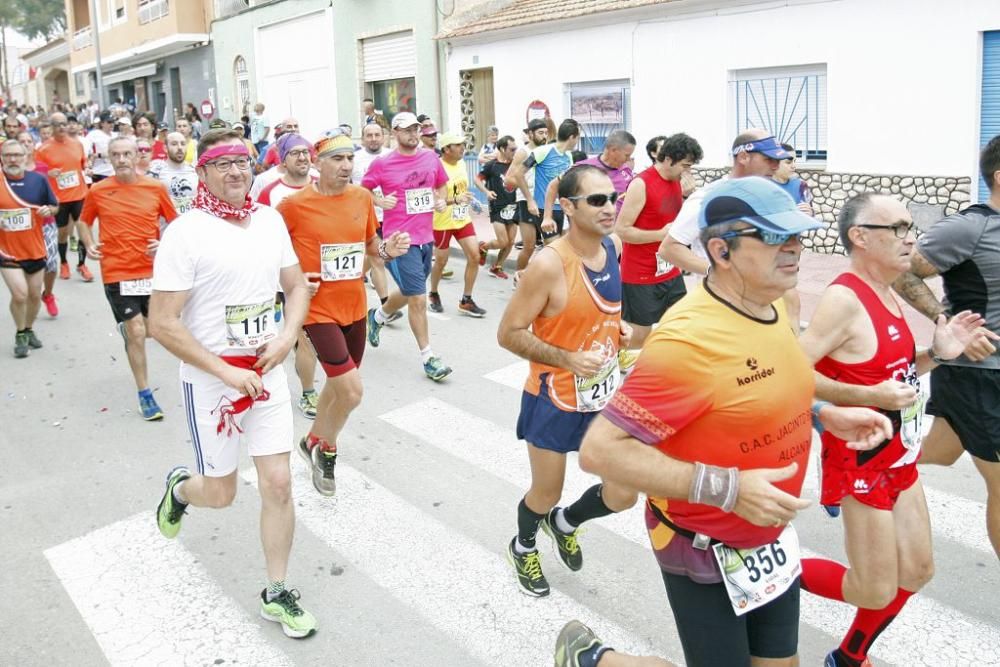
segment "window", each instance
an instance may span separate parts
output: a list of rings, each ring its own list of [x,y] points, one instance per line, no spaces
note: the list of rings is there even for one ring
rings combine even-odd
[[[169,7],[168,0],[138,0],[138,16],[140,25],[165,17],[169,14]]]
[[[74,74],[74,81],[75,95],[79,97],[85,96],[86,92],[84,88],[85,83],[84,74],[83,72],[78,72]]]
[[[566,91],[569,116],[581,124],[581,140],[578,149],[592,155],[602,153],[607,135],[614,131],[622,129],[629,130],[631,125],[630,108],[630,83],[626,80],[568,83]]]
[[[416,113],[415,78],[401,78],[366,83],[366,96],[371,97],[374,101],[376,109],[381,111],[386,119],[390,119],[398,112],[405,111]]]
[[[766,129],[781,142],[792,144],[800,160],[811,163],[824,162],[828,159],[827,140],[827,89],[826,64],[791,67],[730,71],[730,95],[732,126],[731,136],[735,136],[745,129],[753,127]]]
[[[235,93],[235,97],[240,115],[245,115],[249,113],[250,92],[249,75],[245,59],[241,56],[236,56],[234,63],[234,77],[236,89]]]

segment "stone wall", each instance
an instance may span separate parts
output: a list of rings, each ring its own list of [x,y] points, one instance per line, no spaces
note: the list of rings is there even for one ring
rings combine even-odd
[[[970,202],[971,182],[969,177],[951,177],[851,174],[799,169],[799,176],[810,185],[814,199],[813,204],[814,214],[827,225],[803,238],[804,247],[815,252],[845,254],[837,238],[836,219],[840,209],[847,200],[865,191],[878,191],[895,195],[906,204],[919,231],[925,230],[936,221],[967,206]],[[716,180],[729,172],[729,168],[696,168],[692,171],[699,186]]]

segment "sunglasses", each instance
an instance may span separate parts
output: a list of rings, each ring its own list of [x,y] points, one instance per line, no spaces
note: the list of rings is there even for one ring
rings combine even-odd
[[[798,233],[784,233],[764,231],[756,228],[748,228],[746,229],[726,232],[717,237],[723,239],[739,237],[753,237],[758,239],[767,245],[772,246],[779,246],[783,245],[793,238],[800,240],[802,235]]]
[[[888,229],[893,231],[895,236],[900,239],[906,238],[910,233],[914,226],[912,223],[901,222],[891,225],[859,224],[855,226],[868,229]]]
[[[605,206],[609,202],[615,204],[620,194],[616,192],[612,192],[608,194],[600,193],[567,197],[565,198],[572,201],[576,201],[582,199],[590,206],[598,208]]]
[[[139,153],[148,153],[152,152],[152,148],[148,147],[138,147],[138,149],[137,149]]]

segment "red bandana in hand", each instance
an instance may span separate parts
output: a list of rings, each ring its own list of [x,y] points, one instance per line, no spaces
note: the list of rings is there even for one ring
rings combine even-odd
[[[257,204],[253,203],[248,192],[242,208],[237,208],[217,197],[209,191],[203,182],[199,182],[197,192],[192,206],[209,214],[223,219],[234,218],[241,222],[245,221],[258,208]]]

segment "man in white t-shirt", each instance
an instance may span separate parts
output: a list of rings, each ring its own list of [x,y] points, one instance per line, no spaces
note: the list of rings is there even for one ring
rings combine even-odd
[[[185,161],[187,146],[187,138],[179,132],[170,132],[166,138],[166,144],[167,160],[163,161],[158,170],[154,171],[153,175],[165,185],[176,210],[178,214],[182,214],[191,209],[198,184],[198,178],[194,167]]]
[[[362,130],[362,147],[355,152],[352,179],[353,184],[360,185],[371,164],[378,158],[389,153],[390,149],[385,146],[385,134],[382,125],[372,122],[365,125]],[[370,276],[372,284],[382,304],[386,303],[388,296],[388,287],[384,262],[376,256],[366,255],[364,270],[367,275],[370,267]],[[383,198],[382,188],[378,187],[373,190],[376,216],[379,224],[378,233],[381,237],[381,226],[384,215],[382,208]],[[402,316],[401,311],[396,311],[397,319]]]
[[[87,141],[83,144],[89,147],[88,159],[92,178],[94,183],[114,175],[114,169],[108,157],[108,145],[112,138],[113,118],[109,111],[103,111],[99,118],[98,125],[85,136]]]
[[[180,466],[169,473],[157,513],[158,530],[167,538],[175,538],[187,506],[220,508],[230,505],[236,495],[240,449],[244,444],[255,463],[261,500],[261,534],[269,584],[261,593],[261,616],[280,624],[286,636],[300,638],[314,634],[317,620],[298,604],[299,594],[284,586],[294,527],[289,456],[294,436],[289,391],[282,363],[294,344],[308,308],[308,290],[282,217],[269,207],[254,204],[247,198],[253,162],[238,130],[220,129],[207,132],[199,142],[196,168],[200,181],[193,209],[175,219],[161,241],[155,259],[149,322],[149,333],[180,360],[184,403],[197,462],[196,472]],[[273,315],[275,294],[280,284],[286,294],[286,326],[279,334]]]

